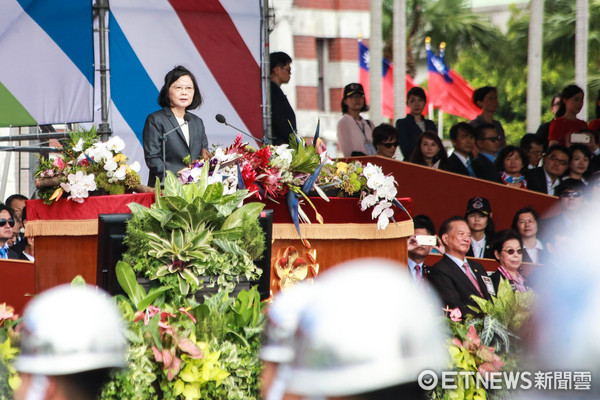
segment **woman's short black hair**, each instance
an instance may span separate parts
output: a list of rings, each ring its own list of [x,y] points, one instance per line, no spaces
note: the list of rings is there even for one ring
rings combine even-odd
[[[171,107],[169,96],[169,89],[173,83],[183,76],[189,76],[193,82],[194,90],[194,95],[191,104],[185,110],[190,110],[198,108],[202,104],[203,100],[194,75],[186,68],[182,66],[177,66],[165,75],[165,81],[163,87],[162,87],[158,97],[158,103],[162,108]]]
[[[520,157],[522,162],[522,166],[521,173],[523,173],[527,168],[529,162],[526,154],[524,150],[518,147],[510,145],[502,149],[496,158],[495,163],[496,169],[500,172],[504,172],[505,168],[504,167],[504,162],[507,157],[516,152]]]
[[[518,233],[511,229],[507,229],[497,233],[492,243],[491,247],[494,253],[494,257],[498,259],[495,254],[496,252],[500,253],[503,247],[504,243],[510,240],[514,239],[518,241],[521,247],[523,247],[522,241]]]
[[[373,141],[373,146],[377,147],[376,146],[392,138],[397,140],[398,133],[395,127],[386,123],[382,123],[373,129],[372,135]]]
[[[521,215],[529,213],[533,216],[535,220],[538,225],[538,231],[539,229],[539,215],[534,209],[529,207],[525,207],[517,211],[514,216],[512,222],[511,229],[515,231],[515,232],[519,232],[518,225],[518,220]]]

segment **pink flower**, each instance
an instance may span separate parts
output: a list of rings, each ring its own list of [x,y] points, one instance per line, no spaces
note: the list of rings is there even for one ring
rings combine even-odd
[[[65,166],[64,160],[60,157],[57,157],[52,164],[52,165],[56,167],[61,171],[65,168],[66,164]]]
[[[450,318],[452,321],[459,322],[462,320],[462,314],[459,308],[455,308],[450,311]]]

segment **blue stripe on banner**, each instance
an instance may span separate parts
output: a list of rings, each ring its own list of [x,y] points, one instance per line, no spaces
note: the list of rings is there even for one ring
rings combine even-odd
[[[110,33],[109,37],[111,80],[111,98],[116,107],[138,139],[142,144],[142,133],[145,120],[148,114],[159,109],[157,102],[159,92],[129,43],[111,11],[109,21]]]
[[[72,0],[16,0],[25,11],[48,35],[61,49],[77,67],[93,86],[94,80],[94,57],[92,11],[92,1]]]

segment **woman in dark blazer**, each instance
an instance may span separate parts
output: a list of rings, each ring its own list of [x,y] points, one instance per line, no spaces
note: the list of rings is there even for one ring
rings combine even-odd
[[[203,122],[200,118],[187,111],[198,108],[202,103],[202,98],[194,76],[189,70],[182,66],[178,66],[165,75],[165,81],[158,98],[158,104],[163,108],[147,116],[143,132],[143,144],[145,160],[150,172],[148,186],[154,186],[158,177],[162,182],[165,169],[176,174],[180,170],[187,166],[182,160],[189,156],[191,162],[201,157],[205,159],[211,158],[208,149],[208,142]],[[167,132],[165,143],[165,162],[163,162],[161,137]]]

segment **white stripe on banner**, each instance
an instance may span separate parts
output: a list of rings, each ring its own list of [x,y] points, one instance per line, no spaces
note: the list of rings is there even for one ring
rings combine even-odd
[[[0,80],[39,124],[91,121],[93,117],[92,113],[93,90],[92,86],[81,72],[59,47],[34,20],[30,18],[15,0],[2,0],[0,7],[0,26],[3,30],[0,34],[0,53],[2,57],[0,64]]]
[[[162,87],[166,73],[177,65],[183,65],[191,70],[196,77],[204,100],[203,106],[193,112],[203,119],[210,144],[226,146],[232,144],[237,132],[215,121],[215,115],[219,113],[224,115],[229,123],[243,130],[249,131],[219,85],[191,40],[175,11],[167,0],[148,0],[141,3],[137,0],[112,0],[111,11],[136,55],[158,90]],[[251,7],[246,5],[241,13],[236,9],[236,17],[231,16],[245,42],[249,47],[256,61],[260,59],[260,8],[259,1],[253,2]],[[111,114],[111,124],[114,134],[123,138],[126,142],[127,148],[126,152],[132,160],[136,160],[145,167],[142,148],[136,136],[117,110],[113,107]],[[145,111],[145,116],[159,109],[156,99],[152,99],[156,107]],[[147,182],[147,169],[142,168],[142,182]],[[232,1],[221,2],[229,9],[235,8]],[[113,93],[113,104],[118,102]]]

